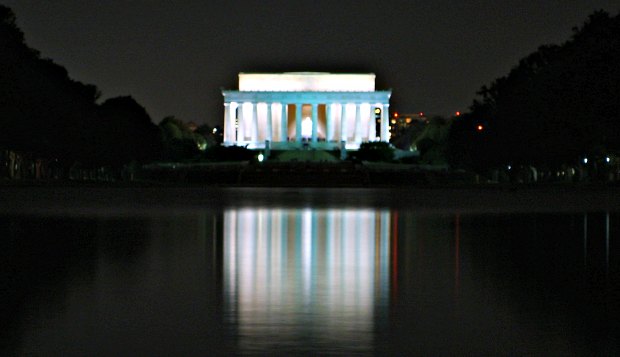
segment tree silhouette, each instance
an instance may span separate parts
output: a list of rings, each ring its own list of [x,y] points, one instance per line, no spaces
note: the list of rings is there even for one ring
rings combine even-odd
[[[87,133],[89,128],[95,120],[94,112],[99,92],[95,86],[82,84],[69,78],[65,69],[49,60],[40,58],[40,53],[25,44],[23,33],[16,26],[14,13],[8,8],[0,5],[0,122],[2,126],[0,133],[0,146],[5,148],[28,151],[39,155],[52,156],[70,160],[78,158],[89,141]]]
[[[463,116],[452,126],[450,154],[453,162],[468,163],[478,169],[508,163],[531,164],[553,166],[576,162],[580,157],[620,152],[620,15],[612,17],[602,10],[591,14],[581,28],[574,28],[573,36],[562,45],[541,46],[537,51],[522,59],[508,75],[497,79],[488,86],[483,86],[477,94],[481,97],[474,101],[469,114]],[[477,130],[479,124],[485,129]]]
[[[69,78],[66,69],[50,60],[41,58],[39,52],[27,46],[24,35],[15,23],[15,15],[10,9],[0,4],[0,148],[27,152],[37,156],[58,159],[67,166],[78,160],[85,166],[110,165],[118,167],[133,160],[150,160],[158,158],[161,152],[161,135],[144,108],[131,97],[112,98],[100,105],[96,104],[100,94],[95,85],[87,85]]]
[[[200,153],[206,149],[207,145],[206,139],[203,135],[192,130],[188,124],[172,116],[168,116],[161,121],[159,125],[163,135],[163,145],[164,151],[163,158],[170,160],[180,160],[196,158]]]
[[[100,118],[98,136],[98,147],[106,150],[103,154],[104,161],[109,164],[120,165],[132,161],[141,161],[157,159],[161,154],[161,135],[157,126],[152,121],[146,110],[131,97],[126,96],[109,99],[102,103],[98,111]]]

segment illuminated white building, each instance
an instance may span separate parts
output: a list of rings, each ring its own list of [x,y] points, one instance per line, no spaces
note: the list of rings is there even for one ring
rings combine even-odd
[[[340,148],[344,145],[348,149],[357,149],[363,141],[389,141],[389,102],[391,91],[375,91],[375,74],[345,74],[301,72],[289,73],[239,73],[239,90],[223,90],[225,110],[224,127],[224,145],[236,145],[251,148],[295,149],[306,146],[324,149]]]

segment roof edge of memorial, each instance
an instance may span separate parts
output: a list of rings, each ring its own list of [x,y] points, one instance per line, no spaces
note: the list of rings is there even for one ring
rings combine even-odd
[[[372,75],[376,76],[376,74],[372,72],[322,72],[300,71],[296,72],[295,71],[291,72],[239,72],[239,74],[247,74],[254,75],[252,74],[265,75]]]

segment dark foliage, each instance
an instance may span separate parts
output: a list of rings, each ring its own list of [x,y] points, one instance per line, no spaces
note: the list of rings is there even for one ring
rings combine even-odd
[[[100,121],[98,125],[98,148],[106,148],[105,152],[100,153],[101,158],[108,164],[114,165],[126,163],[132,161],[145,161],[160,158],[162,149],[160,128],[153,124],[150,117],[144,108],[131,97],[116,97],[105,101],[98,109]]]
[[[159,127],[163,136],[163,160],[180,161],[197,159],[205,148],[208,146],[207,140],[203,134],[198,129],[192,130],[190,125],[172,116],[164,118],[159,124]]]
[[[146,113],[132,98],[112,98],[99,107],[96,102],[100,95],[96,87],[70,79],[66,70],[49,59],[42,59],[38,51],[26,46],[24,35],[15,23],[15,16],[10,8],[0,5],[0,128],[0,148],[26,152],[42,158],[58,159],[67,166],[77,160],[88,166],[103,164],[121,165],[129,161],[154,158],[158,150],[159,132]]]
[[[30,48],[25,44],[23,33],[16,27],[14,15],[10,9],[0,5],[0,121],[2,128],[0,132],[0,147],[27,151],[37,154],[78,159],[84,153],[83,149],[88,145],[90,136],[89,128],[95,120],[94,111],[99,94],[96,87],[71,80],[64,68],[47,59],[42,59],[37,51]]]
[[[226,147],[217,145],[219,146],[215,146],[207,148],[205,155],[206,158],[211,161],[249,161],[253,159],[255,155],[255,152],[244,147],[236,146],[230,146]]]
[[[610,153],[620,154],[620,15],[611,18],[607,12],[599,11],[591,15],[581,28],[576,28],[570,40],[559,46],[543,46],[520,61],[507,76],[497,79],[488,86],[483,86],[479,92],[480,98],[474,101],[470,113],[462,116],[453,125],[450,136],[450,156],[452,163],[481,169],[508,163],[553,166],[576,162],[580,157]]]
[[[388,162],[393,160],[394,154],[394,150],[388,143],[384,142],[367,142],[361,144],[358,151],[355,155],[358,160],[367,161],[384,161]]]

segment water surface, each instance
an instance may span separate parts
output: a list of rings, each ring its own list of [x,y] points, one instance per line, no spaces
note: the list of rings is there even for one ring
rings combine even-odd
[[[62,355],[69,356],[176,355],[199,356],[217,354],[438,355],[468,354],[617,355],[620,351],[619,243],[620,217],[616,211],[471,213],[457,210],[427,211],[403,207],[281,204],[276,200],[267,207],[236,205],[193,206],[182,210],[116,210],[112,207],[75,214],[24,213],[0,215],[0,234],[2,238],[2,347],[8,355]]]

